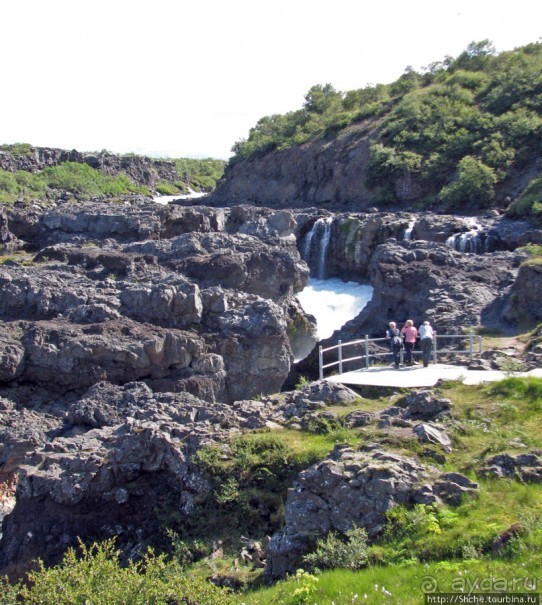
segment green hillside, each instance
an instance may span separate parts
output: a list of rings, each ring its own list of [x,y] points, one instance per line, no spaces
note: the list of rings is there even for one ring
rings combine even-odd
[[[363,122],[369,126],[368,138],[372,141],[366,184],[389,202],[396,196],[392,181],[405,173],[413,177],[424,192],[423,207],[435,206],[448,211],[489,207],[494,198],[496,189],[507,180],[525,171],[542,152],[542,43],[535,43],[497,55],[491,43],[486,40],[472,44],[456,58],[447,57],[442,61],[433,63],[420,72],[408,68],[394,83],[341,92],[329,84],[313,86],[306,95],[303,107],[290,113],[263,117],[250,131],[248,138],[234,144],[232,164],[321,138],[333,138],[350,125]],[[542,222],[542,206],[539,182],[508,210],[513,217],[533,217]]]
[[[37,148],[25,143],[0,145],[0,203],[10,204],[16,201],[45,200],[58,198],[59,194],[66,192],[78,199],[87,199],[94,196],[115,197],[133,193],[149,196],[156,194],[167,195],[187,194],[189,190],[211,192],[224,171],[225,161],[210,158],[202,159],[181,158],[170,160],[155,159],[132,154],[116,155],[104,150],[95,154]],[[46,165],[41,155],[50,151],[47,160],[54,165]]]

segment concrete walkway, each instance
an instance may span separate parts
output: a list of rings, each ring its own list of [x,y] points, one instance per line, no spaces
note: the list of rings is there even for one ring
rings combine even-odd
[[[465,366],[459,366],[440,364],[430,364],[426,369],[421,365],[401,368],[397,370],[390,367],[375,367],[329,376],[324,380],[354,386],[363,386],[410,387],[427,387],[434,386],[439,379],[448,380],[454,380],[461,379],[464,384],[473,385],[488,382],[500,381],[510,375],[517,376],[531,376],[542,377],[542,367],[525,373],[506,373],[499,371],[492,371],[470,370]]]

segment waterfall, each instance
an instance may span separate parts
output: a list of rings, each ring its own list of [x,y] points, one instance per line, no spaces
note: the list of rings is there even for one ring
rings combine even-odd
[[[415,220],[411,220],[408,224],[403,235],[403,240],[406,241],[410,241],[412,236],[413,229],[416,221]]]
[[[474,219],[470,219],[467,225],[470,229],[468,231],[454,234],[446,239],[446,244],[458,251],[463,253],[468,252],[479,254],[481,254],[487,251],[486,238],[482,232],[483,226]]]
[[[329,245],[331,237],[331,229],[333,217],[324,217],[315,221],[310,231],[306,234],[302,252],[302,256],[318,279],[325,279],[327,267],[327,257]]]
[[[323,232],[321,237],[319,246],[318,269],[317,274],[319,279],[325,279],[326,275],[326,259],[329,246],[331,235],[331,230],[332,218],[330,217],[323,220],[323,224],[322,228]]]

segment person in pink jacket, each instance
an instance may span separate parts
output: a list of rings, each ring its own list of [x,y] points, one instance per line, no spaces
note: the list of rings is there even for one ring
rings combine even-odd
[[[418,365],[413,359],[412,354],[412,350],[415,344],[418,333],[417,329],[414,326],[414,320],[408,319],[404,327],[402,328],[401,333],[403,334],[405,347],[405,364],[411,366],[415,364]]]

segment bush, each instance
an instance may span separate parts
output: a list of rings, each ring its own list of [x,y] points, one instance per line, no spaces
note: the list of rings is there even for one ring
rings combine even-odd
[[[47,197],[48,188],[69,191],[80,196],[109,195],[123,195],[131,192],[145,194],[150,193],[146,187],[140,186],[123,174],[114,177],[100,172],[87,165],[74,162],[68,162],[47,168],[40,172],[32,173],[23,170],[11,173],[0,169],[0,200],[5,203],[10,203],[19,199],[27,200],[36,198],[43,199]]]
[[[164,195],[175,195],[179,193],[177,187],[165,181],[159,181],[156,186],[156,190],[159,194]]]
[[[493,170],[472,156],[466,156],[459,162],[458,169],[458,175],[456,180],[442,189],[440,193],[440,198],[447,208],[451,210],[456,209],[472,210],[488,207],[494,198],[495,192],[495,186],[497,179]]]
[[[511,204],[506,214],[512,218],[531,219],[538,225],[542,226],[542,176],[531,181],[518,199]]]
[[[542,378],[532,377],[508,377],[503,380],[494,384],[487,389],[488,394],[494,396],[505,397],[511,399],[527,400],[532,403],[540,403],[542,400]]]
[[[39,570],[30,572],[27,585],[13,588],[0,583],[0,603],[13,603],[13,593],[16,589],[18,598],[28,605],[169,605],[174,603],[192,605],[233,605],[236,601],[228,590],[218,588],[202,579],[187,576],[177,564],[167,561],[164,556],[155,556],[150,550],[138,563],[130,562],[124,567],[119,562],[120,552],[115,549],[113,539],[102,543],[97,543],[88,548],[80,544],[80,559],[73,548],[67,551],[61,564],[48,569],[39,561]]]
[[[313,552],[304,556],[302,560],[304,564],[313,569],[330,569],[341,568],[356,571],[366,566],[368,557],[367,542],[367,534],[364,528],[355,527],[345,533],[344,538],[334,532],[330,532],[326,537],[317,541],[316,548]]]

